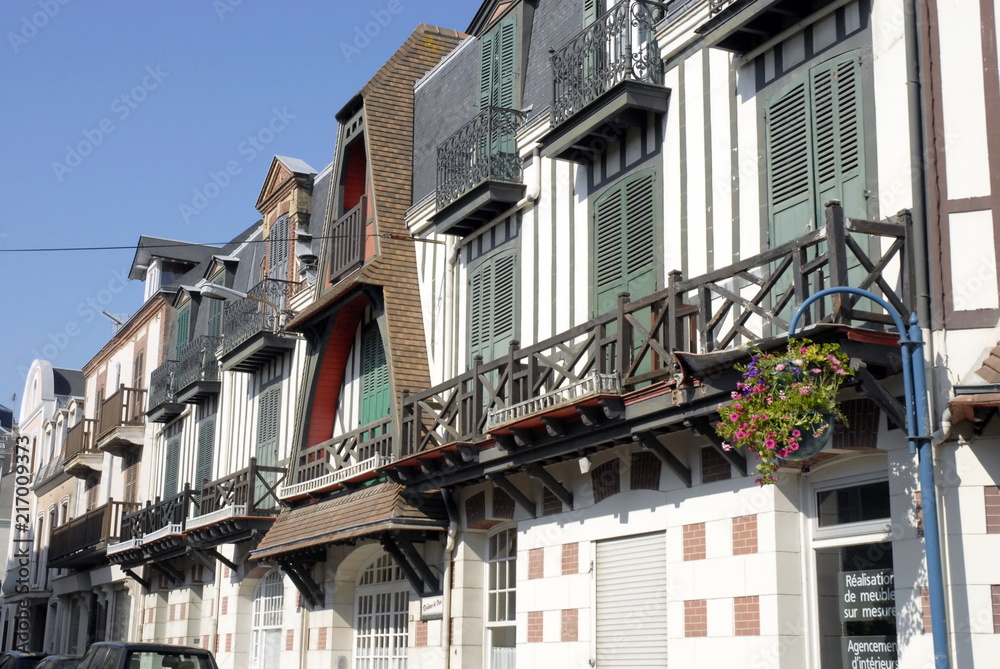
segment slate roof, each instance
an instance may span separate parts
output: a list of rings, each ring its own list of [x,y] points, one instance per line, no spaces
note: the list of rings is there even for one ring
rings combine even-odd
[[[147,267],[153,257],[158,257],[189,264],[196,265],[209,258],[220,250],[218,246],[198,244],[163,238],[142,235],[139,240],[129,275],[130,279],[138,280],[142,278],[140,267]]]
[[[58,396],[75,397],[83,397],[85,390],[85,377],[82,370],[75,370],[59,368],[53,368],[54,394]]]

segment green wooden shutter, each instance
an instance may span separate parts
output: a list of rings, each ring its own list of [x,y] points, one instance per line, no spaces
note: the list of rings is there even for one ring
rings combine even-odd
[[[484,362],[490,362],[508,353],[510,344],[516,337],[516,251],[511,249],[497,254],[486,260],[471,274],[469,284],[470,301],[469,312],[469,336],[470,364],[478,354],[482,357]]]
[[[593,24],[601,14],[601,4],[600,0],[584,0],[583,5],[583,25],[585,28]]]
[[[479,97],[479,109],[483,110],[492,105],[492,96],[494,81],[494,66],[496,35],[493,31],[480,37],[481,51],[481,57]]]
[[[481,37],[481,60],[479,98],[480,111],[492,106],[512,109],[516,107],[517,57],[517,24],[516,17],[510,16],[501,21],[497,27]]]
[[[366,425],[386,417],[390,409],[390,387],[388,366],[381,336],[377,323],[373,321],[362,327],[361,346],[361,380],[360,425]]]
[[[654,292],[656,287],[656,274],[655,249],[656,231],[655,172],[643,171],[631,176],[600,196],[594,205],[595,283],[595,314],[607,313],[615,308],[619,293],[627,291],[633,300]]]
[[[203,420],[199,426],[195,481],[193,483],[196,490],[200,490],[205,480],[211,480],[214,452],[215,417]]]
[[[209,305],[208,336],[217,337],[221,335],[222,327],[222,320],[223,300],[215,299],[208,299]],[[224,274],[220,274],[211,282],[216,285],[223,285]]]
[[[179,436],[170,438],[167,442],[166,447],[164,473],[164,480],[163,497],[166,498],[177,494],[178,490],[179,469],[180,463],[180,450],[181,440]]]
[[[808,110],[809,92],[808,81],[802,80],[771,98],[765,111],[766,143],[770,246],[774,247],[802,235],[815,224],[815,192],[813,180],[811,137],[811,117]]]
[[[176,359],[180,359],[181,352],[187,345],[189,341],[190,327],[190,305],[187,305],[178,312],[177,319],[177,334]]]
[[[257,434],[256,460],[259,467],[277,467],[278,457],[281,399],[281,385],[274,385],[259,395]],[[267,492],[268,488],[259,480],[254,480],[254,492],[255,503],[258,508],[272,508],[276,503],[275,497]],[[260,475],[272,488],[277,480],[277,472],[265,472]]]
[[[124,457],[122,465],[124,477],[124,502],[138,502],[138,485],[140,456],[138,451],[132,451]]]

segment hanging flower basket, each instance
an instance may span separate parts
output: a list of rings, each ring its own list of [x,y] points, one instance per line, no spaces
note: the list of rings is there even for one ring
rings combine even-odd
[[[757,461],[758,481],[760,485],[777,483],[775,473],[784,461],[809,459],[830,443],[835,418],[847,423],[835,400],[841,385],[854,372],[847,365],[847,359],[837,344],[815,344],[807,340],[789,340],[787,352],[765,353],[755,349],[750,364],[736,368],[743,372],[743,378],[732,395],[732,404],[720,407],[721,420],[715,431],[726,441],[726,447],[754,451]]]

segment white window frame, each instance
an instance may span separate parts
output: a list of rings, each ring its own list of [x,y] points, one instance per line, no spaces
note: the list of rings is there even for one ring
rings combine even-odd
[[[517,545],[518,533],[516,525],[508,524],[492,531],[485,538],[485,548],[483,592],[483,624],[484,628],[483,649],[483,668],[494,669],[492,662],[492,636],[494,628],[513,628],[515,636],[515,659],[516,657],[516,637],[517,613],[515,605],[513,618],[491,621],[491,595],[503,593],[508,603],[512,594],[516,599],[517,587]],[[501,559],[495,559],[492,543],[502,533],[514,538],[514,551]],[[491,589],[491,570],[502,564],[514,563],[506,567],[508,579],[505,588]]]
[[[370,559],[359,572],[354,598],[354,615],[352,653],[353,659],[352,666],[356,669],[406,669],[408,660],[409,634],[409,602],[411,598],[410,586],[398,564],[388,553],[381,551]],[[388,632],[361,635],[361,598],[371,596],[374,604],[372,616],[389,615]],[[368,638],[387,637],[391,643],[390,656],[359,658],[359,642],[367,636]],[[380,597],[388,595],[391,611],[381,611],[376,609]],[[389,575],[386,579],[379,571],[389,570]],[[401,617],[401,625],[395,627],[394,620]],[[401,595],[403,599],[401,607],[396,606]],[[364,583],[369,575],[372,582]]]
[[[274,568],[262,577],[255,588],[252,599],[250,661],[250,669],[278,669],[267,665],[268,658],[263,651],[262,642],[267,639],[269,633],[277,632],[277,648],[278,660],[281,655],[281,640],[283,625],[284,595],[284,577],[280,570]]]

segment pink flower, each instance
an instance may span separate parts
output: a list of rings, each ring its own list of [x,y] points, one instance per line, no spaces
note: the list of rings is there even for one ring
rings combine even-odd
[[[804,396],[810,394],[810,387],[806,386],[805,386],[799,388],[799,390],[800,394]]]
[[[785,458],[788,456],[789,452],[787,448],[783,448],[778,451],[777,455],[781,458]]]
[[[730,415],[730,421],[732,422],[736,422],[740,419],[738,413],[734,413]]]
[[[798,367],[800,367],[804,365],[804,361],[801,359],[794,359],[793,361],[792,359],[792,364]]]
[[[723,441],[722,446],[723,450],[728,451],[732,450],[732,446],[729,444]]]
[[[766,440],[765,441],[765,447],[769,449],[769,450],[773,450],[776,446],[777,445],[775,440],[770,438]]]
[[[777,371],[784,371],[786,367],[784,364],[780,364],[775,367],[776,372]]]
[[[801,436],[801,432],[797,429],[794,429],[791,434],[792,434],[793,437],[797,438]]]
[[[814,374],[821,374],[822,369],[821,371],[819,368],[814,368],[809,371]]]

